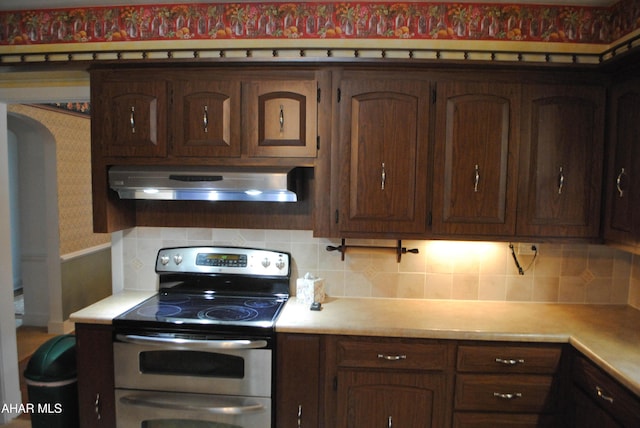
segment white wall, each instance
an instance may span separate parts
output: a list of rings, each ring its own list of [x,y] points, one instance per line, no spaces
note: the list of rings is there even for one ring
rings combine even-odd
[[[21,254],[20,239],[20,215],[18,193],[18,155],[17,136],[9,130],[8,135],[8,154],[9,164],[8,168],[9,174],[9,203],[10,213],[11,235],[11,254]],[[22,281],[20,269],[20,260],[14,256],[12,265],[13,267],[13,284],[14,290],[18,289],[22,287]]]
[[[13,304],[13,267],[12,258],[5,255],[11,254],[11,228],[10,224],[9,195],[7,113],[7,105],[0,103],[0,254],[4,255],[0,260],[0,403],[17,404],[21,402],[21,395],[19,387],[15,318]],[[0,413],[0,423],[4,423],[17,415],[14,413]]]

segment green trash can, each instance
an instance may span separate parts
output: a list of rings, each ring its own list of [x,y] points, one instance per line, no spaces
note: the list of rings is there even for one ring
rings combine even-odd
[[[79,427],[76,356],[76,342],[74,334],[56,336],[42,344],[31,357],[24,372],[25,381],[27,385],[28,401],[32,428],[75,428]]]

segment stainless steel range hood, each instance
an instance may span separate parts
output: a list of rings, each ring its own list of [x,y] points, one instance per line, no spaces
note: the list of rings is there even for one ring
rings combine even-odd
[[[116,191],[121,199],[180,200],[235,201],[297,202],[298,198],[296,191],[296,170],[290,167],[258,167],[254,168],[193,166],[180,167],[164,166],[112,166],[109,170],[109,186]]]

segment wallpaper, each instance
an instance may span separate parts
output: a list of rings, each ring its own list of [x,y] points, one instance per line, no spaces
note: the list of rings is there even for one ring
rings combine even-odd
[[[640,0],[622,0],[610,7],[588,7],[507,3],[370,2],[200,3],[164,5],[90,7],[63,9],[12,11],[0,13],[0,45],[115,42],[161,40],[267,39],[438,39],[608,44],[640,28]]]
[[[63,113],[46,109],[22,105],[9,105],[9,111],[27,116],[36,120],[44,125],[51,133],[55,139],[56,145],[56,166],[58,185],[58,206],[59,220],[60,254],[64,255],[110,242],[110,234],[93,234],[92,211],[90,144],[90,120],[88,116],[82,117],[76,114]],[[20,141],[20,144],[28,144],[28,141]]]

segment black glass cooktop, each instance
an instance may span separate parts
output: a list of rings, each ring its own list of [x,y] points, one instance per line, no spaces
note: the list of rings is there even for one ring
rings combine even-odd
[[[172,324],[229,325],[236,325],[258,327],[272,327],[286,299],[277,297],[254,297],[206,295],[198,294],[181,294],[161,292],[145,301],[114,319],[114,325],[123,322],[139,322]]]

